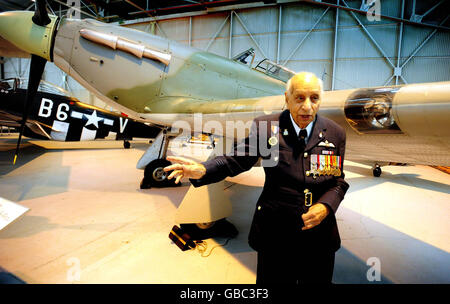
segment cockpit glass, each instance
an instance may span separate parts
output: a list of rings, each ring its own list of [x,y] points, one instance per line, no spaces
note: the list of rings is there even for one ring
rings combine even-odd
[[[269,76],[277,79],[282,81],[286,83],[290,78],[296,74],[295,72],[290,70],[287,68],[273,62],[267,59],[265,59],[258,63],[258,65],[254,69],[264,73]]]

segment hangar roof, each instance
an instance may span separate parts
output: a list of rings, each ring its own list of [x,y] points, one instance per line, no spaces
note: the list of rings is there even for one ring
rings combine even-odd
[[[57,15],[61,14],[66,15],[69,8],[67,3],[78,5],[81,12],[81,18],[94,18],[106,22],[113,22],[184,13],[200,11],[208,11],[220,6],[236,6],[244,4],[263,5],[280,3],[285,4],[294,4],[300,2],[306,5],[328,6],[336,7],[361,13],[365,13],[369,8],[367,3],[374,4],[377,0],[370,1],[364,0],[306,0],[302,1],[292,0],[174,0],[61,0],[47,0],[49,11]],[[381,7],[381,15],[398,22],[402,21],[410,24],[427,26],[440,29],[449,30],[448,12],[450,11],[450,1],[442,0],[403,0],[398,2],[400,7],[404,2],[404,16],[392,16]],[[12,10],[34,10],[34,0],[0,0],[0,12]]]

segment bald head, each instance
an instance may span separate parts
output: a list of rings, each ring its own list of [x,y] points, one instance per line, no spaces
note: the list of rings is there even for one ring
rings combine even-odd
[[[286,91],[290,93],[293,85],[301,85],[304,83],[311,83],[313,82],[318,84],[320,88],[321,94],[323,91],[323,83],[321,79],[317,78],[317,77],[314,73],[308,72],[300,72],[291,77],[286,84]]]
[[[294,120],[300,128],[304,128],[315,119],[315,116],[320,106],[323,88],[323,82],[312,73],[308,72],[300,72],[292,77],[287,83],[286,88],[285,96],[287,108],[288,108]]]

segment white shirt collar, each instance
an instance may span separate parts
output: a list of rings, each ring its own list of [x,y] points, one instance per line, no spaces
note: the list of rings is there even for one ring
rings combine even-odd
[[[307,131],[307,136],[305,139],[305,143],[307,143],[310,137],[312,132],[312,128],[316,118],[316,116],[313,121],[309,123],[307,127],[305,128]],[[297,137],[301,129],[297,124],[293,118],[291,112],[290,115],[291,121],[293,125],[297,135]]]

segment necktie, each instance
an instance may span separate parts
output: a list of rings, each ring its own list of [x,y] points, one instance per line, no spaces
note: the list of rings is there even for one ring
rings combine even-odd
[[[298,139],[302,150],[304,150],[304,149],[306,145],[305,141],[307,136],[307,130],[305,129],[301,129],[299,133]]]

